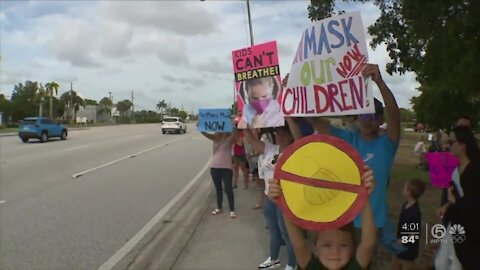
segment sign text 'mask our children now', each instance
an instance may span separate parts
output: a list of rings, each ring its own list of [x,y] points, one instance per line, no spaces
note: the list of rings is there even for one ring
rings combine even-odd
[[[360,14],[356,12],[328,18],[315,22],[304,31],[296,52],[286,88],[283,93],[282,104],[283,114],[289,116],[341,115],[369,113],[374,112],[373,96],[368,88],[368,84],[361,72],[368,60],[365,36]]]

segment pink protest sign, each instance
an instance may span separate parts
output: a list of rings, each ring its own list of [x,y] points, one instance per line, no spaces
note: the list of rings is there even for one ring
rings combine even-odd
[[[281,112],[280,99],[282,95],[282,89],[277,48],[276,41],[269,42],[233,51],[232,52],[232,58],[235,75],[237,103],[239,115],[239,128],[246,128],[247,126],[255,128],[283,126],[285,121]]]
[[[429,153],[425,154],[426,159],[428,160],[429,172],[432,185],[437,187],[444,188],[448,188],[452,179],[452,174],[456,167],[458,166],[459,162],[458,158],[454,157],[450,152],[439,152],[435,153]]]

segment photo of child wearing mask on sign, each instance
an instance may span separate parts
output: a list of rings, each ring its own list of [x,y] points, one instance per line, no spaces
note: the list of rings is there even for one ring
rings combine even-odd
[[[240,94],[244,102],[243,115],[239,123],[239,128],[244,129],[248,127],[253,128],[273,127],[284,126],[284,120],[280,105],[276,99],[280,89],[280,85],[275,77],[271,76],[272,77],[267,77],[249,80],[244,82],[240,90]]]

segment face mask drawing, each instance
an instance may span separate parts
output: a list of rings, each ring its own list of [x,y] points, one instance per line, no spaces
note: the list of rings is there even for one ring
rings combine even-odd
[[[272,99],[270,98],[265,99],[255,100],[251,102],[252,107],[255,109],[258,114],[262,114],[265,110],[269,104]]]

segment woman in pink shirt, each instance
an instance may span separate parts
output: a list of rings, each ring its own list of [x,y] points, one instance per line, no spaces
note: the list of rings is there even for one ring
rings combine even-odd
[[[214,134],[202,132],[205,137],[213,141],[213,155],[211,165],[211,176],[215,186],[217,201],[217,208],[212,211],[212,215],[217,215],[223,212],[222,207],[223,200],[222,181],[229,204],[231,219],[236,217],[234,206],[234,197],[232,187],[232,172],[231,151],[234,138],[234,133],[214,133]]]
[[[239,169],[241,170],[244,178],[244,188],[248,190],[248,175],[246,154],[243,141],[243,133],[241,130],[236,132],[234,136],[233,153],[233,189],[237,188],[238,181],[239,175]]]

